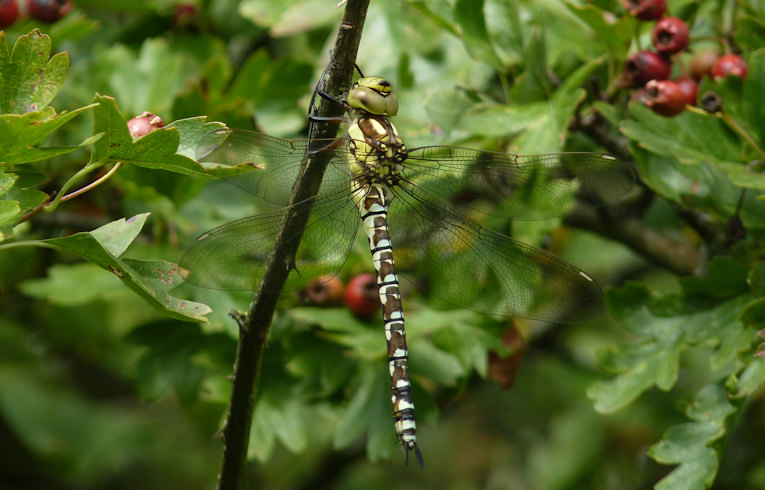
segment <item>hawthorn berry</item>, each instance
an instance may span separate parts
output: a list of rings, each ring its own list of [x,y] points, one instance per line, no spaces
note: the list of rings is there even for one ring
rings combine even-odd
[[[364,273],[356,276],[350,281],[346,287],[344,296],[345,302],[348,307],[353,314],[362,318],[366,318],[370,317],[380,310],[381,304],[378,293],[378,289],[376,275],[369,273]]]
[[[310,281],[303,293],[304,297],[312,304],[325,307],[334,306],[338,306],[343,302],[344,286],[341,280],[335,276],[323,275],[315,278]]]
[[[193,26],[195,19],[198,14],[196,6],[190,3],[183,3],[175,6],[172,17],[174,26],[177,27],[185,28]]]
[[[679,18],[669,16],[662,18],[657,22],[652,31],[652,37],[653,45],[659,53],[666,55],[677,53],[686,49],[689,43],[689,30],[687,24]]]
[[[642,86],[650,80],[665,80],[670,76],[671,68],[670,62],[653,51],[638,51],[629,58],[625,67],[625,76],[636,86]]]
[[[622,4],[629,12],[632,16],[640,20],[646,21],[660,19],[667,9],[667,4],[666,0],[622,0]]]
[[[12,26],[18,18],[19,14],[19,9],[18,4],[16,0],[0,0],[0,29],[3,29]]]
[[[733,54],[727,54],[718,58],[714,66],[713,66],[711,74],[713,79],[721,79],[730,75],[745,79],[748,72],[748,68],[745,61],[740,56]]]
[[[669,117],[675,116],[681,113],[685,108],[687,97],[686,95],[677,83],[667,80],[651,80],[646,85],[647,98],[644,102],[650,109],[658,114]]]
[[[690,105],[696,105],[698,89],[698,86],[695,80],[687,76],[680,76],[671,81],[673,81],[678,85],[685,95],[686,99],[686,103]]]
[[[721,111],[723,107],[723,102],[720,96],[714,92],[710,91],[704,93],[700,99],[699,102],[700,107],[709,113],[716,113]]]
[[[149,112],[145,112],[129,120],[127,124],[130,134],[135,138],[142,137],[156,129],[163,128],[164,124],[160,117]]]
[[[713,68],[719,56],[718,52],[714,50],[705,50],[697,53],[691,60],[689,67],[689,73],[692,78],[696,80],[700,80],[705,76],[710,76]]]
[[[27,10],[30,16],[43,22],[52,23],[58,21],[68,13],[73,7],[71,0],[27,0]]]

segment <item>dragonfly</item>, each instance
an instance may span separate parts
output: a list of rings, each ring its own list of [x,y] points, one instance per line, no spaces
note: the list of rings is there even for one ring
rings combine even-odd
[[[457,306],[497,316],[527,318],[566,323],[591,320],[601,315],[605,308],[603,294],[597,283],[585,272],[547,252],[521,242],[488,225],[510,219],[543,219],[566,214],[580,201],[595,206],[619,200],[632,188],[635,176],[630,166],[610,155],[595,153],[563,153],[524,156],[455,146],[407,148],[390,118],[398,113],[398,102],[390,83],[381,77],[362,77],[356,81],[341,101],[317,89],[319,94],[343,105],[349,115],[347,132],[340,138],[326,141],[282,139],[255,132],[226,129],[217,131],[199,148],[199,161],[233,164],[252,162],[259,168],[234,179],[233,183],[272,203],[285,205],[302,164],[314,152],[326,152],[329,163],[317,194],[308,200],[228,223],[200,235],[180,260],[190,284],[224,290],[255,290],[284,217],[305,206],[311,210],[285,289],[301,289],[316,277],[337,274],[345,262],[360,224],[366,234],[376,274],[386,340],[395,432],[403,448],[406,464],[412,451],[421,467],[424,463],[417,443],[415,413],[409,377],[405,324],[397,266],[429,295]],[[539,198],[547,206],[529,207],[530,195]],[[393,244],[397,246],[398,261],[394,261]]]

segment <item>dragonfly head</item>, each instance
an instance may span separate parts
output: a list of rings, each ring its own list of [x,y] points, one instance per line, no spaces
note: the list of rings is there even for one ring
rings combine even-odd
[[[392,92],[390,83],[385,79],[378,77],[367,77],[360,79],[354,84],[349,93],[347,99],[348,104],[354,109],[367,112],[374,115],[386,116],[390,117],[396,115],[398,110],[398,100]]]

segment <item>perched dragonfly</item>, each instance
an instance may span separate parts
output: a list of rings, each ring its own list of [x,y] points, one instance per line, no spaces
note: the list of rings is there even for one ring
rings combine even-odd
[[[265,259],[272,250],[275,238],[286,213],[294,212],[296,207],[309,206],[312,210],[286,288],[300,289],[316,276],[336,273],[344,264],[359,226],[359,215],[367,236],[377,279],[387,343],[395,429],[408,462],[409,450],[414,452],[420,466],[423,460],[416,441],[415,419],[407,363],[407,349],[399,283],[392,247],[395,242],[400,251],[398,264],[410,272],[415,284],[423,285],[417,278],[427,275],[427,294],[458,306],[498,316],[518,316],[556,322],[576,322],[598,318],[604,309],[603,292],[589,275],[559,258],[489,228],[486,223],[499,218],[539,219],[566,214],[580,198],[591,206],[613,201],[628,193],[635,179],[631,167],[609,155],[593,153],[567,153],[527,156],[440,145],[408,149],[389,118],[396,115],[399,105],[388,81],[371,76],[356,81],[342,102],[352,117],[345,137],[329,141],[287,140],[252,132],[228,130],[218,131],[199,149],[201,161],[236,164],[249,161],[261,167],[236,179],[234,183],[271,202],[285,204],[300,167],[311,149],[329,153],[329,164],[318,194],[307,201],[222,225],[199,236],[181,260],[181,266],[188,271],[187,281],[198,286],[229,290],[255,290],[263,275]],[[527,204],[530,195],[540,197],[545,206],[534,208]]]

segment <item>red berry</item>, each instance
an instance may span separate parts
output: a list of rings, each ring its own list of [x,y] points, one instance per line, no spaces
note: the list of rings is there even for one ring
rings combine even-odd
[[[142,137],[156,129],[163,128],[164,125],[160,117],[149,112],[145,112],[129,120],[127,124],[130,134],[135,138]]]
[[[646,89],[648,97],[645,102],[649,108],[658,114],[665,116],[672,117],[681,113],[685,108],[687,97],[679,85],[674,82],[667,80],[651,80],[646,85]]]
[[[673,81],[680,87],[683,92],[686,98],[686,103],[690,105],[696,105],[697,96],[698,90],[698,86],[696,82],[691,78],[687,76],[676,77]]]
[[[17,19],[19,15],[19,9],[18,4],[16,0],[0,0],[0,29],[4,29],[13,25]]]
[[[304,291],[304,295],[307,300],[313,304],[326,307],[333,306],[338,306],[342,303],[344,286],[341,280],[337,276],[322,275],[311,280]]]
[[[356,275],[346,286],[344,297],[346,304],[353,314],[362,318],[368,318],[380,310],[381,304],[378,292],[377,280],[375,275],[368,273]]]
[[[526,344],[523,337],[515,326],[512,324],[501,333],[501,343],[506,347],[510,348],[511,352],[507,357],[501,357],[496,351],[491,351],[489,355],[489,377],[497,381],[502,388],[508,388],[512,386],[526,351]]]
[[[671,66],[669,62],[654,52],[650,51],[639,51],[630,57],[626,63],[625,72],[626,77],[636,86],[641,86],[650,80],[664,80],[668,78],[671,72]]]
[[[689,42],[689,29],[685,22],[678,18],[669,16],[661,19],[657,22],[652,31],[652,36],[653,44],[657,51],[665,55],[672,54],[685,50],[688,46]]]
[[[666,0],[622,0],[622,3],[632,16],[644,21],[660,19],[667,9]]]
[[[44,22],[51,23],[56,22],[68,13],[73,7],[71,0],[27,0],[27,10],[30,16]]]
[[[176,27],[180,27],[184,28],[192,26],[198,14],[196,6],[190,3],[186,3],[182,4],[179,4],[175,6],[173,14],[173,23]]]
[[[733,54],[727,54],[718,58],[712,70],[712,78],[717,79],[725,78],[730,75],[742,78],[746,78],[748,72],[748,68],[744,60],[740,56]]]
[[[692,59],[690,63],[690,76],[698,81],[705,76],[710,75],[719,55],[717,51],[713,50],[706,50],[697,53]]]

